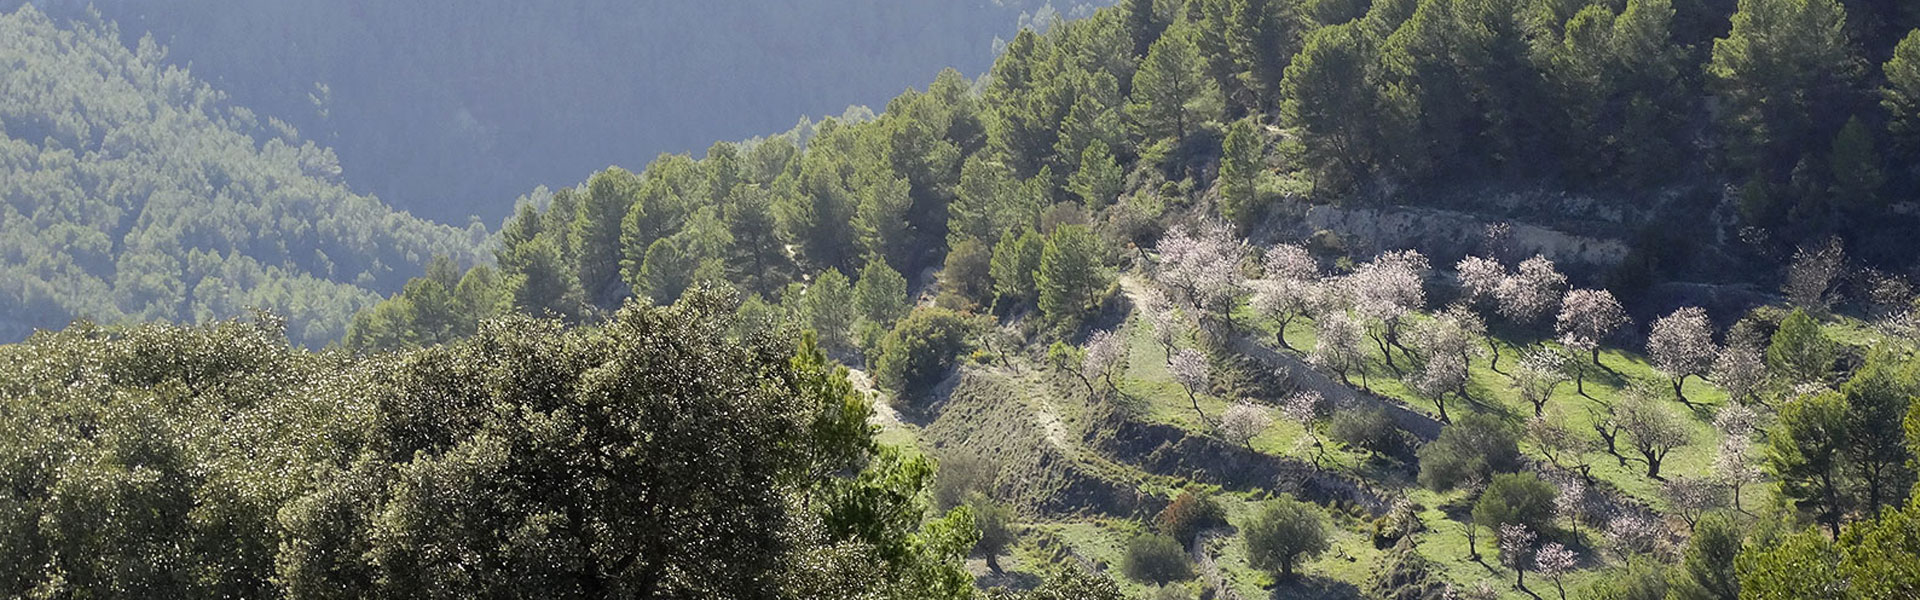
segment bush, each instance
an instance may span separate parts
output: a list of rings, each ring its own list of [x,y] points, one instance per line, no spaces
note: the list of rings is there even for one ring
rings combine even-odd
[[[1194,574],[1186,552],[1179,542],[1169,536],[1157,534],[1145,534],[1133,538],[1128,544],[1122,560],[1122,570],[1129,577],[1139,581],[1158,584],[1191,578]]]
[[[973,554],[986,558],[988,565],[998,572],[997,558],[1014,540],[1012,525],[1013,516],[1010,509],[983,494],[976,492],[969,495],[966,502],[980,536],[973,549]]]
[[[996,474],[992,466],[978,455],[970,452],[960,451],[940,457],[932,487],[932,498],[936,509],[943,512],[965,503],[971,493],[990,491]]]
[[[1555,513],[1555,502],[1558,492],[1553,486],[1531,473],[1510,473],[1495,476],[1473,508],[1472,515],[1476,526],[1496,530],[1503,525],[1521,525],[1533,532],[1546,532],[1552,526]]]
[[[1402,432],[1384,408],[1336,411],[1329,426],[1331,437],[1351,447],[1363,449],[1378,455],[1395,455],[1404,448]]]
[[[973,320],[968,316],[941,308],[922,307],[916,309],[894,327],[880,342],[874,370],[879,384],[908,398],[921,396],[947,375],[959,356],[969,350],[969,339],[975,328]]]
[[[1155,517],[1154,523],[1156,530],[1173,538],[1184,546],[1190,545],[1201,531],[1213,527],[1226,524],[1224,509],[1211,496],[1198,494],[1193,491],[1184,491]]]
[[[1464,416],[1455,423],[1444,428],[1438,438],[1419,450],[1418,459],[1420,464],[1419,483],[1435,490],[1446,491],[1473,480],[1490,481],[1494,474],[1518,471],[1521,458],[1517,446],[1517,433],[1495,416],[1475,413]]]
[[[1242,527],[1250,564],[1257,568],[1276,570],[1278,578],[1284,581],[1292,578],[1295,565],[1300,561],[1323,553],[1330,545],[1327,523],[1322,519],[1313,505],[1295,499],[1289,494],[1282,494],[1277,499],[1267,502],[1255,518]]]

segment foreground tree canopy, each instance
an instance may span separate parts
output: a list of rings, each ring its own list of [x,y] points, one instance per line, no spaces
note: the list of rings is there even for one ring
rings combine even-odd
[[[807,338],[735,326],[727,298],[699,289],[672,307],[629,306],[601,327],[564,329],[556,322],[518,318],[487,323],[471,338],[452,345],[361,360],[293,349],[271,317],[190,328],[158,326],[118,329],[81,325],[0,350],[0,523],[0,593],[11,596],[182,597],[473,597],[478,596],[603,597],[812,598],[863,590],[854,596],[911,598],[969,596],[972,581],[956,568],[976,534],[965,509],[929,518],[920,492],[932,474],[929,462],[874,443],[867,404]]]

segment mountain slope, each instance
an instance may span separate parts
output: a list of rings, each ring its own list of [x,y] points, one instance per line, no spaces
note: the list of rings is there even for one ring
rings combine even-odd
[[[423,221],[346,188],[334,152],[302,140],[290,126],[228,103],[222,93],[165,63],[165,51],[147,39],[129,51],[115,27],[95,22],[65,28],[28,6],[0,20],[0,233],[0,339],[17,340],[34,328],[59,327],[71,319],[192,321],[229,317],[257,306],[289,317],[293,340],[312,346],[340,338],[351,315],[422,271],[422,265],[435,254],[471,264],[485,232],[477,227],[464,231]]]
[[[1011,38],[1025,13],[1048,14],[1047,0],[904,0],[739,2],[637,2],[601,0],[553,5],[494,0],[458,2],[296,0],[239,4],[222,0],[39,2],[46,12],[57,17],[84,17],[89,6],[135,35],[150,31],[183,64],[245,105],[280,117],[338,152],[355,185],[420,215],[458,224],[475,214],[490,224],[505,216],[514,196],[538,185],[559,186],[608,164],[634,165],[662,152],[696,151],[716,139],[739,139],[791,127],[801,115],[839,114],[848,104],[878,104],[945,66],[975,75],[990,66],[996,37]],[[1071,6],[1111,2],[1052,1],[1062,15],[1077,14]],[[0,9],[10,10],[19,0],[0,0]]]

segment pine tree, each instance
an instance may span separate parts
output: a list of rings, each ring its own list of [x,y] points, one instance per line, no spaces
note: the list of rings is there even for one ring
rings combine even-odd
[[[1261,170],[1261,138],[1255,130],[1256,126],[1250,118],[1236,121],[1230,126],[1224,144],[1219,173],[1219,211],[1226,220],[1243,228],[1250,225],[1252,220],[1261,210],[1258,186]]]
[[[1122,168],[1104,143],[1096,142],[1089,145],[1081,157],[1080,166],[1069,179],[1069,189],[1078,196],[1089,210],[1098,210],[1115,201],[1123,190],[1125,177]]]
[[[1740,0],[1728,37],[1715,40],[1707,70],[1712,87],[1723,104],[1722,125],[1728,137],[1729,154],[1737,166],[1759,173],[1784,174],[1802,157],[1802,149],[1828,140],[1843,123],[1829,115],[1842,115],[1860,68],[1846,33],[1846,12],[1836,0]]]
[[[1157,10],[1155,0],[1123,0],[1122,8],[1124,12],[1126,29],[1132,45],[1132,55],[1138,57],[1146,55],[1155,41],[1160,38],[1167,25]]]
[[[992,278],[996,307],[1005,307],[1023,304],[1033,300],[1035,292],[1034,281],[1034,271],[1039,267],[1045,244],[1044,238],[1030,229],[1023,229],[1018,233],[1004,236],[994,245],[989,271]]]
[[[1216,112],[1208,105],[1209,95],[1218,93],[1212,84],[1203,77],[1200,59],[1191,34],[1184,29],[1171,29],[1151,47],[1133,79],[1132,102],[1128,107],[1128,112],[1138,133],[1149,140],[1172,139],[1177,142],[1185,139],[1188,133]]]
[[[688,254],[677,238],[659,238],[647,247],[643,262],[634,279],[630,284],[636,293],[643,294],[657,305],[669,305],[676,301],[691,283],[698,260]]]
[[[890,327],[893,322],[905,316],[910,307],[907,292],[907,283],[903,276],[878,257],[869,255],[852,290],[853,299],[859,318],[883,327]]]
[[[1371,81],[1370,66],[1376,58],[1374,48],[1358,24],[1349,23],[1320,29],[1308,37],[1304,48],[1288,67],[1281,85],[1281,122],[1287,126],[1297,129],[1320,180],[1327,183],[1354,180],[1372,170],[1376,138],[1372,129],[1378,116],[1379,96]]]
[[[1884,207],[1879,194],[1885,179],[1881,166],[1881,156],[1875,147],[1872,135],[1857,116],[1848,120],[1833,141],[1829,161],[1836,205],[1858,211],[1871,211]]]
[[[1893,56],[1883,67],[1887,85],[1880,90],[1881,104],[1889,118],[1889,131],[1895,140],[1896,148],[1908,157],[1920,151],[1920,30],[1915,30],[1902,39],[1896,47]]]
[[[1048,321],[1068,329],[1078,325],[1107,284],[1108,278],[1103,271],[1100,240],[1084,225],[1063,225],[1047,236],[1038,267],[1033,276],[1038,295],[1038,307]]]
[[[631,210],[644,212],[638,202],[641,178],[623,169],[613,167],[595,174],[587,183],[587,193],[571,223],[571,241],[576,254],[574,272],[588,302],[603,309],[615,308],[624,294],[622,272],[623,247],[636,248],[641,254],[654,238],[650,237],[632,244],[623,244],[623,232],[637,229],[623,226]]]

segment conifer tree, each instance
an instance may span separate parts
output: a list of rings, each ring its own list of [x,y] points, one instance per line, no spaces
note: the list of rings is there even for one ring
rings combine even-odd
[[[1108,282],[1108,276],[1103,271],[1100,242],[1090,229],[1082,225],[1066,225],[1058,228],[1048,235],[1037,269],[1033,276],[1038,295],[1038,306],[1048,321],[1070,329],[1082,320]]]
[[[1226,220],[1244,228],[1260,212],[1258,183],[1261,172],[1261,139],[1251,119],[1243,119],[1234,122],[1229,128],[1224,144],[1219,173],[1219,211]]]
[[[1149,140],[1172,139],[1178,142],[1215,112],[1209,104],[1209,96],[1218,92],[1203,76],[1200,58],[1192,36],[1186,28],[1174,28],[1153,44],[1135,75],[1128,113],[1138,133]]]

